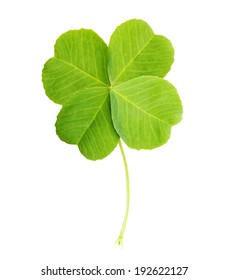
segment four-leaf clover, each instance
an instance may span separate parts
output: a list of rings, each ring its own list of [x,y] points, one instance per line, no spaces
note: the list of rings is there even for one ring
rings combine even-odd
[[[130,147],[136,149],[152,149],[160,146],[167,142],[170,136],[172,126],[180,122],[182,115],[182,105],[175,87],[167,81],[163,79],[170,69],[174,59],[174,52],[171,42],[163,36],[155,34],[147,23],[141,20],[132,19],[118,26],[112,35],[108,47],[104,42],[94,31],[86,29],[72,30],[61,35],[57,40],[55,46],[55,56],[46,62],[42,74],[42,79],[47,96],[53,101],[63,106],[58,116],[56,123],[56,131],[60,139],[70,144],[77,144],[81,153],[87,158],[93,160],[103,159],[112,152],[119,143],[126,164],[120,137]],[[126,221],[118,242],[122,243],[123,233],[126,225]],[[129,174],[125,163],[127,178]],[[127,182],[129,190],[129,177]]]

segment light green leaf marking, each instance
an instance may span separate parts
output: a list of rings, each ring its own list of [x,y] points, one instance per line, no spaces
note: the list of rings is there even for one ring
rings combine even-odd
[[[77,91],[84,88],[93,87],[108,86],[109,82],[107,74],[107,46],[99,36],[93,30],[80,29],[82,30],[75,30],[66,32],[57,39],[55,46],[55,56],[46,62],[42,74],[42,79],[47,96],[56,103],[63,104],[72,95]]]
[[[111,37],[108,54],[109,54],[108,69],[110,81],[112,85],[119,84],[133,78],[145,75],[149,75],[163,77],[167,74],[174,60],[174,51],[171,42],[166,38],[159,35],[155,35],[149,25],[145,22],[141,20],[134,20],[130,20],[120,25],[114,32]]]
[[[57,118],[56,127],[56,131],[61,140],[65,141],[66,143],[78,145],[81,152],[85,157],[92,160],[101,159],[105,157],[112,152],[118,143],[119,138],[112,124],[110,109],[110,103],[109,90],[106,88],[99,87],[101,88],[90,88],[81,90],[68,99],[61,110]]]
[[[160,146],[167,142],[170,136],[171,127],[179,122],[182,116],[182,107],[180,99],[174,86],[162,78],[149,76],[142,76],[131,80],[113,88],[111,91],[112,117],[116,131],[129,147],[137,149],[152,149]]]

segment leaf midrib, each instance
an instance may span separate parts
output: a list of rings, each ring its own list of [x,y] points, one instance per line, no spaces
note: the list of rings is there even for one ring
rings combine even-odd
[[[75,65],[64,60],[57,57],[55,57],[56,59],[70,66],[84,74],[89,77],[102,84],[106,86],[107,87],[109,87],[109,84],[107,84],[100,80],[90,74],[86,72],[82,69]],[[108,77],[107,78],[108,80]]]
[[[99,108],[96,113],[94,117],[89,124],[87,128],[82,135],[78,141],[77,145],[79,145],[81,141],[85,134],[88,130],[92,124],[93,123],[100,112],[108,97],[110,93],[107,93],[105,98],[104,99],[104,100]]]
[[[171,125],[167,122],[159,118],[152,114],[151,114],[144,110],[140,107],[138,106],[134,103],[128,99],[123,95],[119,92],[115,90],[117,89],[112,88],[113,93],[114,92],[127,102],[134,106],[135,107],[140,111],[144,113],[150,117],[151,117],[165,124],[170,126]]]
[[[137,53],[129,62],[122,70],[117,76],[116,78],[112,83],[112,85],[115,85],[118,80],[123,74],[125,71],[129,66],[136,58],[149,44],[152,40],[155,35],[156,34],[152,34],[152,36],[148,41]]]

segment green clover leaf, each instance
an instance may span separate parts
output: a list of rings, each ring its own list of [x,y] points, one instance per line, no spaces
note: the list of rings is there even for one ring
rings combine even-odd
[[[58,115],[56,123],[56,132],[60,139],[70,144],[78,145],[80,152],[87,158],[93,160],[103,159],[112,152],[119,142],[125,165],[127,188],[127,207],[123,225],[117,243],[122,244],[129,208],[129,178],[127,164],[120,138],[130,147],[136,149],[153,149],[166,143],[170,137],[171,127],[181,121],[182,115],[182,105],[177,91],[173,85],[163,79],[169,71],[174,60],[174,50],[171,43],[166,37],[154,34],[150,26],[145,21],[133,19],[118,26],[112,35],[108,47],[104,42],[94,31],[85,29],[67,31],[58,38],[55,45],[55,55],[45,63],[42,74],[42,80],[46,94],[54,102],[62,105],[62,109]]]
[[[110,85],[107,73],[107,46],[99,36],[91,30],[80,29],[80,30],[68,31],[58,38],[55,45],[55,56],[45,63],[42,75],[45,90],[48,97],[55,102],[64,105],[57,118],[56,127],[56,131],[60,139],[70,144],[77,144],[82,154],[89,159],[93,160],[102,159],[112,152],[118,143],[119,137],[113,126],[111,118],[109,89]]]

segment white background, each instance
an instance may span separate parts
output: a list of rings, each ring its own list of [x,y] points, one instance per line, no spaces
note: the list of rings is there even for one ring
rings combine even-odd
[[[39,271],[47,265],[53,268],[63,266],[71,268],[93,266],[132,269],[136,266],[189,266],[188,276],[176,278],[197,280],[208,279],[227,280],[228,258],[228,181],[227,177],[228,157],[228,93],[227,86],[228,66],[227,14],[226,1],[185,1],[181,0],[153,1],[146,0],[98,1],[87,0],[77,1],[2,1],[0,5],[0,25],[1,31],[0,56],[0,90],[1,94],[0,109],[0,159],[1,163],[0,192],[0,278],[5,280],[12,279],[74,279],[73,277],[43,277]],[[170,141],[161,148],[150,151],[135,151],[125,147],[131,178],[131,209],[122,250],[113,245],[120,229],[125,209],[125,183],[123,163],[118,148],[103,161],[91,162],[83,158],[76,147],[61,142],[55,134],[55,119],[60,107],[46,98],[41,81],[41,71],[46,60],[53,56],[53,45],[60,34],[70,29],[93,28],[107,43],[116,26],[131,18],[140,18],[148,22],[156,33],[168,37],[172,42],[176,51],[175,62],[167,79],[177,87],[184,106],[183,121],[173,129]],[[132,274],[121,279],[150,279],[151,276],[137,277]],[[167,275],[164,279],[177,279]],[[76,279],[93,279],[91,277]]]

